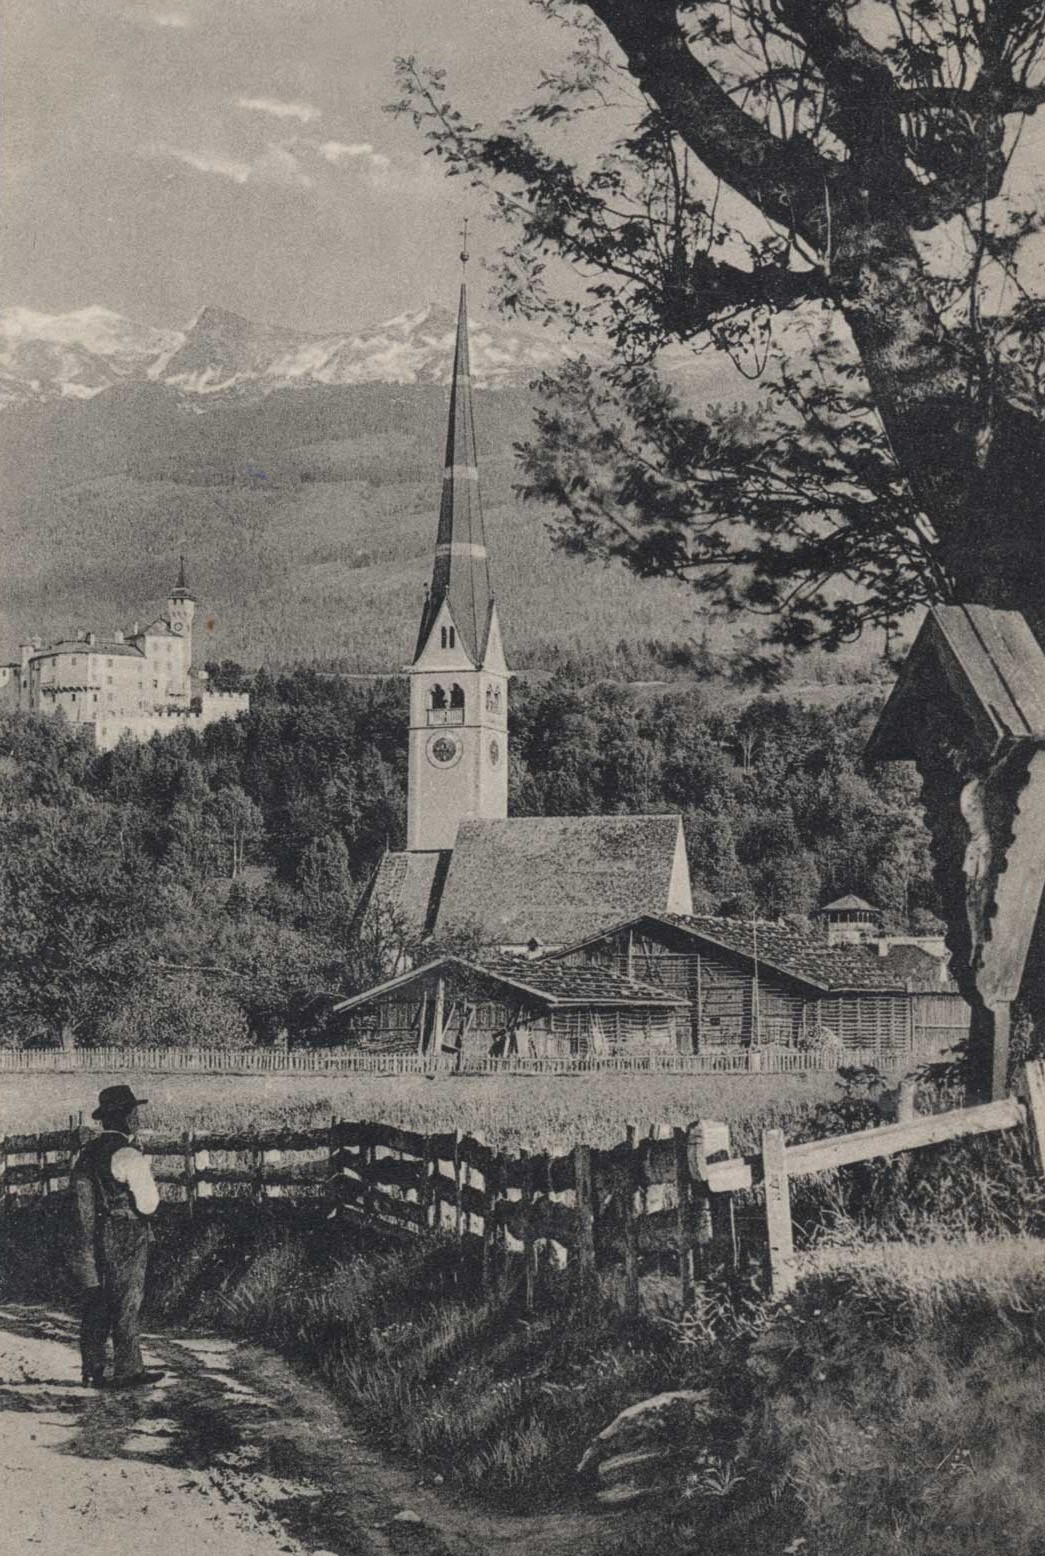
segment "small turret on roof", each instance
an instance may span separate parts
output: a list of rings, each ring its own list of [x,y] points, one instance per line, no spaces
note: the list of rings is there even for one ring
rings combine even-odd
[[[471,387],[466,290],[464,282],[461,286],[440,511],[432,583],[425,600],[415,658],[422,654],[444,602],[448,605],[460,645],[477,667],[484,661],[495,613],[481,502]]]

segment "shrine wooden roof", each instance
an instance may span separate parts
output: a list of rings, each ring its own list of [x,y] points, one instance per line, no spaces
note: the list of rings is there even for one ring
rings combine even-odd
[[[968,718],[989,750],[1001,739],[1045,738],[1045,653],[1021,613],[973,605],[936,606],[928,614],[909,653],[868,744],[867,753],[872,760],[914,759],[925,709],[932,706],[944,708],[953,699]]]

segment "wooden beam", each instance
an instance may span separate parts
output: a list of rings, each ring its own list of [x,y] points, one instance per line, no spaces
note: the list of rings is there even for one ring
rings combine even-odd
[[[676,1234],[679,1269],[681,1303],[684,1309],[689,1307],[693,1299],[694,1285],[693,1235],[691,1219],[692,1203],[692,1186],[689,1162],[689,1144],[687,1131],[676,1127],[674,1134],[676,1188]]]
[[[771,1293],[774,1298],[785,1296],[795,1285],[795,1260],[789,1194],[788,1154],[783,1131],[769,1130],[762,1133],[762,1158],[765,1198],[768,1252],[768,1270]]]
[[[623,1231],[625,1278],[625,1311],[630,1316],[637,1316],[640,1308],[639,1264],[638,1257],[638,1235],[635,1206],[638,1128],[636,1123],[628,1123],[626,1131],[627,1153],[623,1191]]]
[[[575,1191],[578,1222],[577,1248],[578,1270],[578,1283],[582,1288],[594,1281],[595,1267],[595,1250],[591,1148],[585,1144],[577,1144],[574,1149],[573,1156]]]
[[[1045,1063],[1039,1060],[1028,1063],[1024,1070],[1028,1100],[1028,1121],[1031,1144],[1039,1172],[1045,1174]]]
[[[1024,1122],[1024,1109],[1015,1099],[1009,1098],[975,1107],[918,1117],[911,1121],[805,1143],[787,1148],[787,1172],[791,1177],[829,1170],[849,1164],[944,1142],[951,1139],[1017,1127]]]

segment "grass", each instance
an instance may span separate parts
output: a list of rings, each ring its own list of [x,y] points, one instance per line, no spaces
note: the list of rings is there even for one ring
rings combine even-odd
[[[480,1135],[496,1148],[569,1150],[577,1142],[609,1147],[622,1139],[631,1120],[644,1132],[654,1122],[686,1124],[700,1117],[726,1120],[736,1125],[757,1117],[762,1128],[811,1108],[837,1093],[836,1076],[828,1072],[793,1076],[592,1075],[568,1077],[323,1077],[149,1075],[132,1073],[5,1076],[0,1083],[0,1132],[15,1133],[61,1128],[80,1109],[88,1116],[102,1086],[126,1082],[150,1099],[142,1127],[166,1130],[206,1127],[213,1130],[292,1125],[325,1125],[334,1111],[344,1118],[383,1122],[407,1129],[436,1132],[454,1129]]]

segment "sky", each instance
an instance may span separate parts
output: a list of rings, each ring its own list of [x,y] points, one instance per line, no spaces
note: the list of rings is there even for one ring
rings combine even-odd
[[[205,304],[227,308],[261,322],[323,331],[364,323],[454,295],[461,217],[470,215],[472,254],[494,254],[499,230],[483,218],[483,196],[442,175],[413,126],[382,111],[397,94],[392,59],[405,53],[448,70],[450,88],[469,117],[492,121],[525,99],[538,70],[561,58],[565,35],[524,0],[5,0],[0,17],[0,302],[58,313],[97,303],[153,325],[184,326]]]

